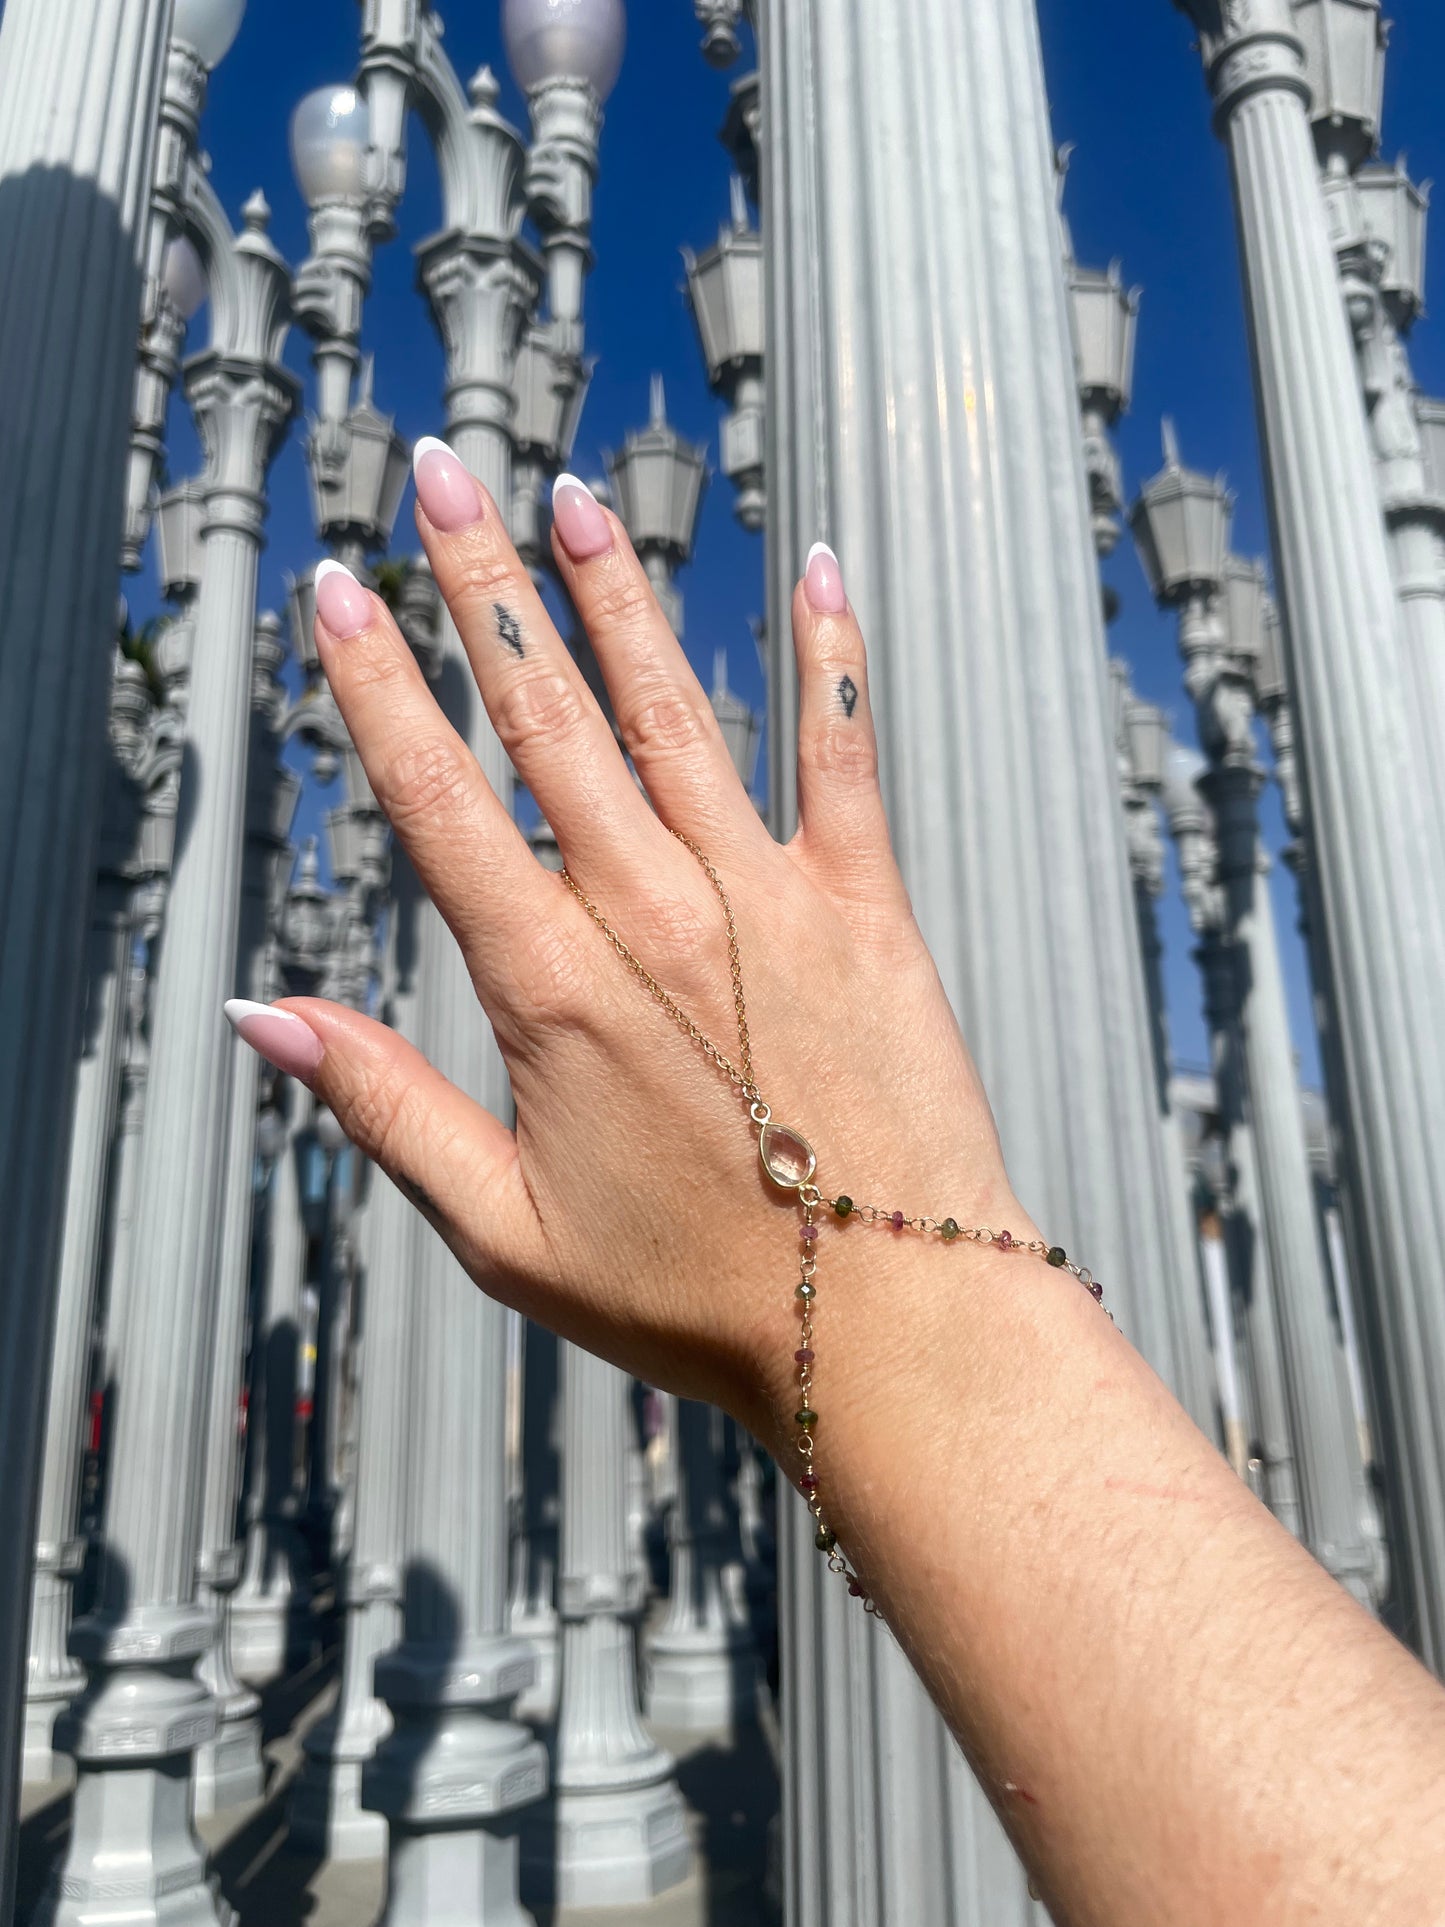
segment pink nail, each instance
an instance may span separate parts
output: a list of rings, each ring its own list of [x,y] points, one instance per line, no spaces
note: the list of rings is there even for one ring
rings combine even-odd
[[[560,474],[554,483],[552,496],[554,525],[564,549],[572,560],[580,562],[605,553],[612,545],[612,530],[602,509],[586,486],[574,475]]]
[[[478,486],[462,462],[445,443],[435,437],[422,437],[413,449],[413,470],[418,498],[429,521],[439,532],[454,533],[472,526],[482,519],[483,503]]]
[[[348,639],[368,627],[372,619],[371,597],[345,566],[328,557],[317,565],[314,576],[318,617],[327,631],[336,639]]]
[[[309,1086],[325,1054],[325,1047],[320,1037],[298,1015],[262,1004],[240,999],[230,999],[224,1005],[225,1015],[241,1039],[285,1075],[292,1076]]]
[[[847,600],[838,559],[826,544],[818,543],[809,551],[804,576],[805,592],[809,603],[818,613],[841,614],[847,610]]]

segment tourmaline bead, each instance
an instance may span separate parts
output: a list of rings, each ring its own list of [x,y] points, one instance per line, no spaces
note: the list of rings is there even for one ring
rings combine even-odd
[[[890,1222],[895,1230],[903,1230],[905,1223],[905,1218],[902,1210],[895,1210],[891,1215]]]
[[[865,1590],[861,1582],[856,1579],[850,1579],[848,1583],[848,1590],[851,1596],[856,1598],[863,1597]]]
[[[818,1238],[818,1230],[816,1226],[811,1224],[806,1224],[801,1227],[800,1235],[804,1241],[811,1242]]]
[[[818,1490],[820,1482],[818,1476],[811,1472],[803,1474],[799,1482],[800,1488],[803,1493],[810,1495]]]
[[[1066,1252],[1062,1247],[1056,1246],[1048,1250],[1046,1260],[1049,1265],[1056,1267],[1062,1267],[1066,1262]]]
[[[1012,1248],[1014,1241],[1010,1232],[1005,1228],[999,1233],[996,1241],[1000,1247],[1006,1250]]]
[[[816,1295],[816,1288],[810,1283],[805,1281],[797,1287],[796,1296],[805,1301],[811,1301]]]
[[[817,1423],[818,1414],[810,1408],[804,1407],[795,1412],[795,1422],[804,1430],[810,1429]]]
[[[944,1220],[939,1227],[941,1235],[945,1241],[952,1241],[960,1235],[960,1227],[955,1219],[949,1217]]]
[[[825,1553],[831,1552],[837,1544],[837,1535],[830,1529],[825,1526],[819,1528],[815,1538],[815,1544],[818,1549]]]
[[[1094,1281],[1088,1288],[1091,1294],[1097,1302],[1102,1303],[1104,1287],[1098,1281]]]
[[[841,1219],[845,1219],[854,1210],[854,1201],[846,1195],[841,1195],[834,1202],[834,1209],[837,1216]]]
[[[815,1359],[815,1351],[810,1348],[802,1348],[795,1351],[795,1362],[802,1364],[811,1364]]]

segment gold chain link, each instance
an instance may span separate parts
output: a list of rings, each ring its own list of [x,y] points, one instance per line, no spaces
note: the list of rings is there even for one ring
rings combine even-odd
[[[719,875],[700,848],[681,832],[674,830],[670,833],[694,856],[716,892],[726,915],[729,960],[739,1037],[741,1067],[737,1066],[715,1045],[640,960],[564,867],[560,877],[623,961],[683,1031],[753,1104],[762,1101],[754,1079],[749,1030],[743,988],[738,933],[731,903]]]

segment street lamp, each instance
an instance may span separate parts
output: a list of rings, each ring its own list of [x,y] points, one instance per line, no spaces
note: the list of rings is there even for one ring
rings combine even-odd
[[[1129,406],[1132,389],[1139,305],[1138,291],[1125,287],[1117,261],[1106,270],[1088,269],[1069,259],[1068,271],[1077,383],[1083,426],[1086,470],[1089,478],[1095,547],[1100,555],[1111,554],[1120,534],[1114,518],[1124,501],[1120,462],[1109,432]]]
[[[331,201],[360,197],[365,189],[365,166],[369,135],[369,116],[366,101],[354,86],[347,84],[321,86],[301,99],[293,113],[290,129],[291,159],[298,186],[313,212]]]
[[[619,76],[625,44],[626,22],[622,0],[503,0],[502,28],[507,57],[518,83],[529,95],[553,82],[565,80],[589,84],[600,102],[605,102]]]
[[[229,50],[239,30],[245,9],[246,0],[175,0],[172,27],[172,39],[190,48],[205,68],[214,69]]]
[[[673,570],[688,560],[693,548],[707,469],[705,448],[687,442],[667,421],[663,378],[652,375],[650,419],[647,429],[629,434],[620,453],[604,455],[617,512],[627,530],[676,635],[682,631],[681,600],[672,584]]]
[[[699,256],[683,248],[688,295],[712,389],[729,407],[721,429],[721,466],[737,490],[735,513],[742,526],[755,534],[763,529],[766,513],[765,473],[764,360],[766,326],[761,235],[751,222],[742,178],[734,174],[731,184],[731,220],[720,231],[716,245]]]
[[[1305,50],[1305,72],[1312,94],[1311,116],[1321,165],[1333,172],[1352,172],[1374,152],[1381,118],[1387,30],[1381,16],[1379,0],[1293,0],[1292,25]]]
[[[1360,168],[1354,182],[1364,234],[1376,246],[1381,257],[1379,287],[1393,323],[1401,333],[1407,333],[1424,308],[1426,227],[1429,203],[1429,189],[1418,187],[1410,178],[1402,163],[1374,164]]]
[[[1233,499],[1221,476],[1212,477],[1182,467],[1173,424],[1166,419],[1162,430],[1166,467],[1143,487],[1128,519],[1149,586],[1156,601],[1173,605],[1216,594],[1223,577]]]

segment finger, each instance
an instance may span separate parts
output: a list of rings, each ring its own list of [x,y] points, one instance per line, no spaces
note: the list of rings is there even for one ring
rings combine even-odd
[[[810,552],[805,574],[794,595],[792,617],[799,682],[798,807],[803,847],[842,890],[874,892],[893,881],[902,897],[879,783],[877,742],[869,696],[866,654],[861,632],[848,602],[837,557],[820,543]]]
[[[322,666],[373,790],[428,893],[457,938],[480,992],[502,993],[508,981],[508,954],[556,901],[549,882],[461,736],[443,714],[385,605],[338,563],[326,561],[316,571],[317,641]]]
[[[419,527],[435,578],[452,614],[484,702],[504,748],[547,819],[569,864],[597,876],[623,859],[655,861],[659,828],[639,796],[597,701],[552,623],[525,567],[510,541],[495,503],[445,443],[426,437],[414,451]]]
[[[601,668],[622,740],[659,815],[668,826],[699,840],[715,841],[719,834],[762,842],[767,835],[738,775],[707,696],[660,607],[652,587],[618,518],[606,511],[575,476],[559,475],[553,489],[553,551]]]
[[[240,1037],[282,1072],[306,1084],[329,1107],[349,1139],[384,1171],[445,1239],[461,1263],[481,1283],[526,1270],[538,1245],[537,1225],[512,1132],[448,1080],[394,1030],[345,1007],[315,999],[293,998],[272,1007],[233,999],[224,1010]]]

